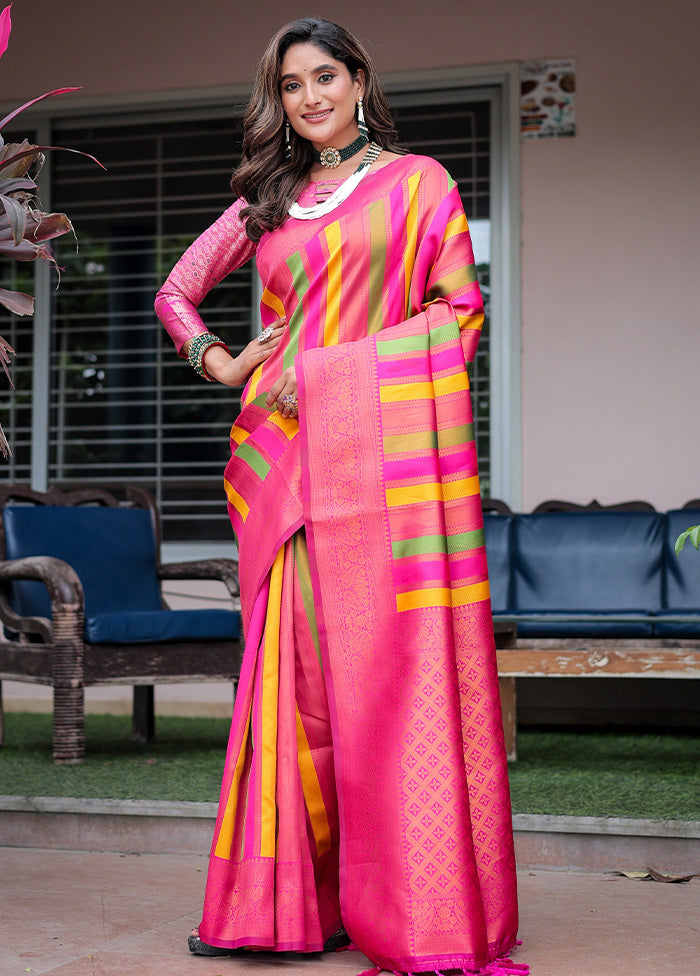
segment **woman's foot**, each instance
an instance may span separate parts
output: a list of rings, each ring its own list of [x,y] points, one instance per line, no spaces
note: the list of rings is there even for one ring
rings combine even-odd
[[[188,939],[188,947],[190,952],[196,955],[212,957],[221,956],[228,956],[232,954],[232,950],[227,948],[213,946],[201,940],[198,929],[193,929]]]
[[[188,948],[192,954],[209,957],[228,956],[236,954],[241,950],[232,949],[210,945],[200,938],[198,929],[193,929],[188,939]],[[324,952],[334,952],[346,948],[352,941],[343,927],[329,937],[324,944]]]
[[[351,940],[343,926],[337,932],[332,935],[325,941],[323,951],[325,952],[338,951],[346,948],[350,945]]]

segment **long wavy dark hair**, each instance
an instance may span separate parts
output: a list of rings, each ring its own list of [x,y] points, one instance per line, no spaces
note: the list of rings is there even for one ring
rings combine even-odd
[[[312,18],[304,18],[292,22],[280,29],[271,40],[258,66],[254,88],[244,119],[243,157],[230,182],[235,196],[244,196],[249,205],[241,211],[249,238],[257,242],[265,232],[281,226],[287,218],[289,208],[307,182],[313,160],[311,143],[300,137],[290,128],[291,160],[285,160],[285,116],[282,105],[280,87],[281,66],[288,49],[295,44],[312,43],[345,65],[354,80],[360,68],[364,73],[365,89],[363,99],[364,113],[371,139],[385,149],[400,153],[406,152],[398,143],[396,131],[378,75],[366,50],[346,29],[330,21]]]

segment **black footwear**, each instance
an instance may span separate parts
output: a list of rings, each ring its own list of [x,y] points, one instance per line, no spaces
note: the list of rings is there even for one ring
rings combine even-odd
[[[329,937],[324,944],[323,952],[331,952],[338,951],[347,947],[351,943],[351,939],[345,929],[342,926],[338,931]]]
[[[201,940],[199,936],[191,935],[188,938],[188,947],[190,952],[196,955],[212,957],[224,956],[228,956],[232,955],[234,950],[221,947],[213,946]]]

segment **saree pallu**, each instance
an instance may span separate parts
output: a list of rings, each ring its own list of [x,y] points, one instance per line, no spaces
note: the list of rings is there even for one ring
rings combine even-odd
[[[435,161],[406,156],[373,175],[329,219],[288,223],[262,240],[257,261],[264,284],[263,321],[286,315],[288,341],[250,380],[232,435],[232,455],[225,477],[231,519],[239,544],[246,653],[234,713],[200,935],[213,945],[318,951],[342,921],[356,945],[379,967],[404,972],[452,969],[500,971],[497,962],[517,940],[517,902],[511,818],[466,359],[472,359],[483,317],[468,231],[457,188]],[[282,369],[294,363],[299,387],[299,423],[266,409],[264,396]]]

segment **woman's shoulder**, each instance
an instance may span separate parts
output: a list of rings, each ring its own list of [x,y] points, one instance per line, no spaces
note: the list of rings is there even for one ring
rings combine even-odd
[[[386,153],[386,161],[379,171],[380,172],[384,169],[392,169],[401,171],[402,176],[406,177],[418,173],[425,177],[426,181],[438,183],[442,185],[455,183],[454,181],[442,164],[432,157],[426,155],[411,153],[402,154]]]

